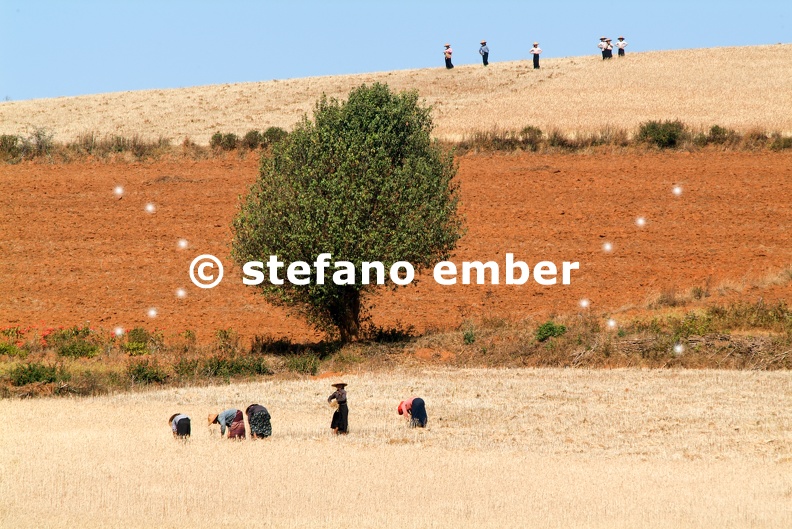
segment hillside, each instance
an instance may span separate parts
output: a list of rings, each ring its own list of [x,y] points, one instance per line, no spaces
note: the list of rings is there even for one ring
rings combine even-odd
[[[163,136],[177,143],[187,138],[204,145],[215,131],[242,133],[275,125],[289,130],[322,93],[343,98],[352,87],[365,83],[384,82],[399,90],[416,89],[434,109],[437,137],[454,140],[474,131],[494,128],[519,129],[530,124],[548,130],[555,128],[567,133],[595,131],[611,125],[631,130],[647,119],[680,119],[692,127],[726,126],[743,132],[754,128],[791,134],[792,126],[792,44],[759,46],[629,53],[626,58],[603,62],[597,54],[580,57],[543,59],[541,71],[534,71],[528,61],[493,63],[486,69],[479,64],[461,65],[451,71],[439,68],[195,87],[164,90],[151,90],[0,103],[0,133],[21,134],[40,126],[54,132],[56,141],[69,141],[84,132],[153,138]]]

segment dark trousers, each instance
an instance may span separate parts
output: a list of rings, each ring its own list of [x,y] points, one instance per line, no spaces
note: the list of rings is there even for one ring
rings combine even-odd
[[[618,51],[618,56],[620,57],[624,57],[625,55],[625,50],[621,48],[619,48]]]
[[[454,67],[451,61],[451,58],[445,58],[445,64],[447,69],[453,69]]]
[[[539,55],[537,54],[533,54],[533,68],[535,69],[539,69]]]
[[[613,55],[612,54],[612,49],[610,50],[605,50],[606,57],[604,58],[608,59],[611,59]]]
[[[183,418],[176,423],[176,436],[184,438],[186,437],[190,437],[191,433],[191,426],[189,418]]]
[[[602,58],[603,60],[607,59],[607,51],[603,49],[601,53],[602,53]]]
[[[482,54],[483,64],[485,66],[489,65],[488,64],[488,52]]]

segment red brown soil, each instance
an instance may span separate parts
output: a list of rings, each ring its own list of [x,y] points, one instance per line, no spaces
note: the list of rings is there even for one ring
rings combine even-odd
[[[719,284],[746,284],[736,296],[785,298],[791,291],[789,284],[753,291],[749,285],[792,264],[792,156],[784,153],[706,153],[675,153],[560,155],[507,154],[469,155],[458,159],[463,208],[468,230],[453,258],[454,262],[494,260],[502,265],[507,251],[532,265],[541,260],[581,262],[569,286],[510,285],[437,285],[429,274],[419,277],[415,285],[375,297],[373,318],[379,325],[408,324],[419,330],[457,327],[462,321],[489,318],[523,319],[578,312],[580,299],[591,299],[590,310],[603,315],[643,306],[652,295],[675,288],[678,292],[709,284],[715,301]],[[257,159],[174,160],[145,163],[112,163],[90,162],[56,165],[33,163],[0,167],[0,326],[74,325],[86,323],[103,328],[146,326],[176,333],[192,328],[204,342],[218,329],[232,328],[247,338],[259,333],[310,341],[318,337],[301,320],[265,303],[252,287],[241,285],[241,271],[229,260],[230,223],[237,207],[237,198],[256,177]],[[192,258],[205,252],[221,257],[227,270],[223,283],[211,290],[201,290],[191,284],[187,270]],[[113,192],[118,184],[126,190],[121,200]],[[601,250],[606,240],[614,245],[611,254]],[[671,193],[675,184],[684,188],[681,197]],[[180,238],[190,241],[187,250],[177,247]],[[634,222],[640,215],[648,221],[641,229]],[[155,214],[144,210],[146,203],[156,204]],[[188,292],[182,300],[175,295],[178,287]],[[146,314],[151,306],[159,312],[155,319]]]

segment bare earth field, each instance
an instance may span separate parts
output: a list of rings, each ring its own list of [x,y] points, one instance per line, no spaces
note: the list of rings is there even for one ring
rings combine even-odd
[[[350,435],[335,439],[328,429],[331,411],[323,401],[330,392],[329,380],[275,381],[215,387],[173,389],[94,398],[0,401],[0,415],[15,418],[0,429],[0,524],[4,527],[230,527],[248,523],[276,527],[566,527],[617,528],[737,527],[786,528],[792,524],[792,379],[785,372],[588,370],[445,370],[349,375]],[[273,418],[273,437],[263,441],[233,442],[210,435],[204,423],[207,412],[232,407],[243,409],[253,401],[266,405]],[[396,412],[397,401],[410,393],[424,397],[430,416],[427,430],[409,430]],[[193,418],[193,437],[185,444],[172,439],[166,418],[179,411]]]
[[[792,229],[792,156],[783,153],[705,153],[558,155],[471,155],[460,158],[459,180],[468,230],[453,258],[454,262],[495,260],[503,265],[506,251],[533,265],[540,260],[581,262],[570,286],[508,285],[437,285],[432,277],[419,277],[415,285],[376,297],[373,315],[377,325],[412,324],[421,332],[429,328],[450,329],[469,319],[500,318],[516,321],[577,312],[580,299],[588,299],[595,314],[623,319],[642,309],[657,295],[670,289],[682,293],[697,285],[712,290],[708,304],[743,299],[750,301],[788,299],[792,284],[773,285],[772,277],[792,262],[789,234]],[[134,164],[75,163],[66,165],[28,163],[0,168],[0,325],[91,325],[104,328],[146,326],[176,333],[193,328],[201,340],[211,339],[214,330],[232,328],[247,338],[261,333],[307,341],[318,337],[299,320],[269,305],[241,282],[241,270],[229,260],[230,225],[237,199],[256,176],[257,160],[232,158],[200,161],[181,160]],[[212,290],[202,290],[191,284],[187,270],[192,259],[203,252],[219,256],[227,268],[224,282]],[[125,187],[123,199],[113,193],[116,185]],[[157,206],[154,214],[145,212],[147,202]],[[639,215],[647,220],[643,228],[634,223]],[[177,245],[182,237],[190,243],[186,250]],[[613,244],[613,252],[602,251],[605,241]],[[187,290],[186,298],[176,297],[178,287]],[[671,192],[676,184],[684,190],[679,197]],[[152,306],[159,314],[152,320],[147,313]]]
[[[600,131],[605,127],[620,127],[632,132],[641,122],[652,119],[680,119],[693,128],[708,128],[715,124],[745,132],[754,128],[792,135],[792,44],[628,53],[624,60],[602,61],[593,41],[591,56],[542,59],[542,69],[534,71],[529,61],[498,62],[495,48],[488,69],[478,64],[459,65],[453,71],[437,68],[194,87],[165,90],[152,90],[0,103],[0,134],[23,134],[41,126],[55,133],[55,141],[72,141],[81,133],[136,135],[152,139],[162,136],[178,143],[187,138],[204,145],[215,131],[243,134],[249,130],[278,126],[288,130],[306,113],[310,113],[321,93],[343,99],[351,89],[363,83],[386,82],[395,90],[415,89],[434,109],[437,137],[456,141],[469,133],[494,128],[519,130],[530,124],[547,131],[557,129],[568,134]]]

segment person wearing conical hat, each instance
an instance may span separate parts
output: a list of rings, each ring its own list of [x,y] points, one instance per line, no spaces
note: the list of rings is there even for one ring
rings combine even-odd
[[[488,66],[488,62],[489,48],[488,48],[486,40],[483,40],[480,42],[481,46],[479,50],[480,55],[482,56],[483,64],[485,67]]]
[[[612,42],[610,38],[607,38],[606,41],[606,50],[605,48],[606,54],[606,58],[608,59],[612,59],[613,55],[612,54],[613,47]]]
[[[345,388],[347,384],[343,382],[338,382],[331,385],[337,389],[327,399],[328,403],[333,404],[334,399],[337,404],[338,408],[334,411],[330,426],[334,433],[338,435],[344,435],[348,433],[348,417],[347,396]]]
[[[397,408],[398,414],[409,420],[411,427],[418,427],[425,428],[428,421],[424,399],[413,397],[401,402]]]
[[[445,64],[447,69],[452,69],[455,67],[452,63],[452,55],[453,51],[450,44],[446,43],[444,46],[444,52]]]
[[[216,424],[220,424],[221,437],[225,435],[226,429],[228,429],[228,439],[245,439],[246,433],[242,411],[237,409],[227,409],[218,414],[209,414],[208,418],[209,426]]]
[[[600,41],[598,45],[598,47],[601,51],[603,60],[607,59],[607,50],[606,52],[607,45],[607,41],[606,43],[607,37],[602,36],[604,37],[600,37]]]
[[[173,436],[175,438],[185,439],[190,437],[191,433],[191,425],[189,416],[180,413],[176,413],[171,416],[168,421],[171,427]]]
[[[542,50],[539,46],[538,42],[534,42],[531,50],[530,51],[533,57],[533,69],[540,69],[539,62],[539,57],[542,51]]]
[[[625,41],[623,36],[619,36],[617,41],[616,46],[618,50],[618,57],[621,57],[620,58],[625,56],[625,49],[627,45],[627,42]]]

